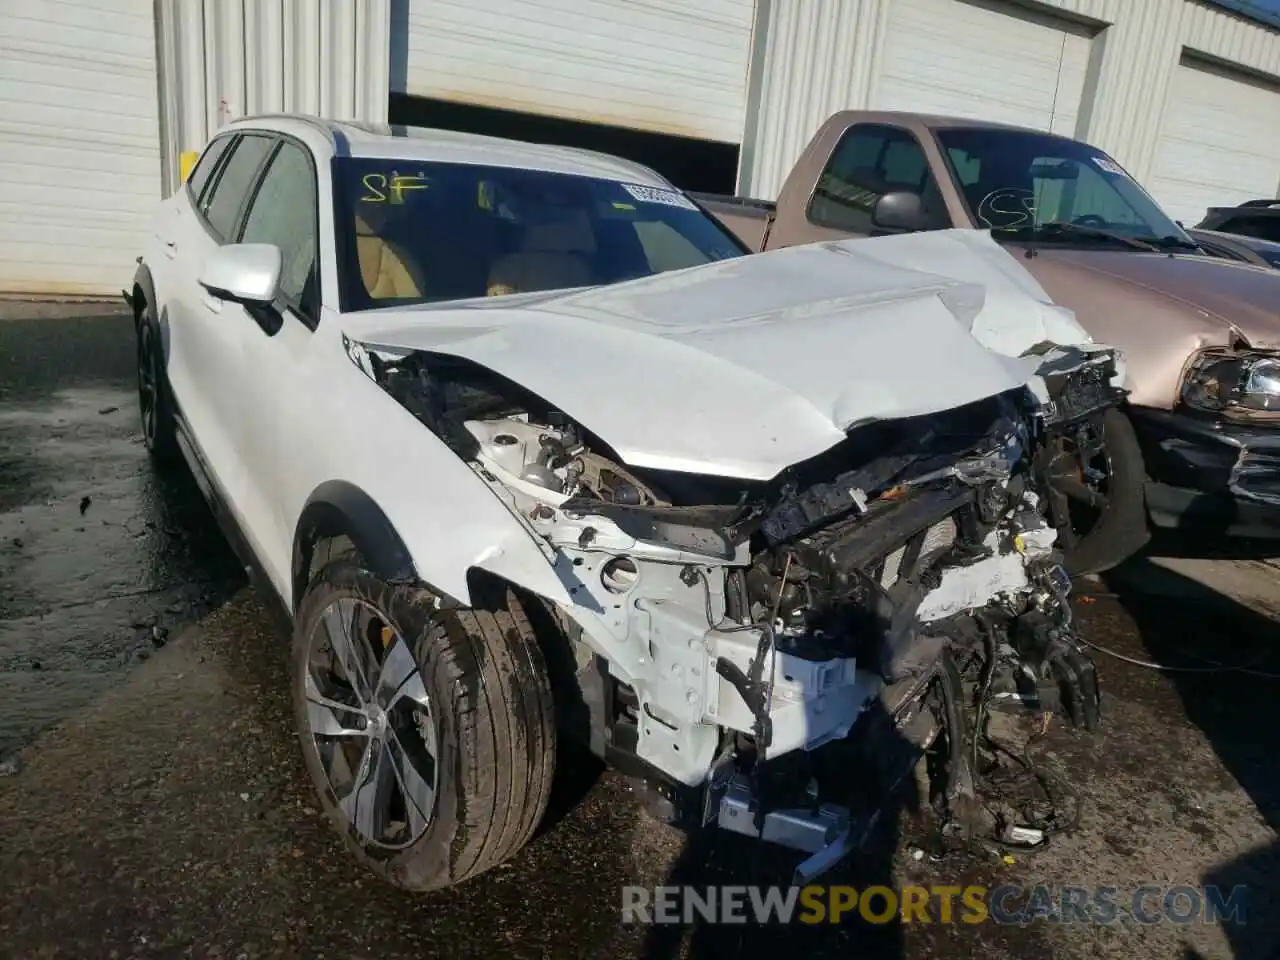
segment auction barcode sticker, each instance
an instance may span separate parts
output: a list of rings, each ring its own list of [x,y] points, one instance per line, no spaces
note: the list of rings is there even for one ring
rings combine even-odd
[[[622,188],[631,196],[640,202],[660,204],[690,210],[698,209],[690,200],[676,191],[636,184],[622,183]]]
[[[1098,156],[1093,158],[1094,164],[1104,171],[1115,175],[1128,176],[1125,172],[1119,165],[1107,158]]]

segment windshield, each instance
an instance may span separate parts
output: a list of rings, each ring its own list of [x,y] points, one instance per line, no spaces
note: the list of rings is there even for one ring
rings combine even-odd
[[[994,230],[996,236],[1033,236],[1068,243],[1097,239],[1105,231],[1125,238],[1194,247],[1194,243],[1136,182],[1110,157],[1085,143],[1031,132],[990,129],[938,129],[935,134],[960,186],[971,215],[980,226]],[[1083,230],[1044,230],[1045,225],[1068,224]]]
[[[678,191],[577,176],[513,168],[342,157],[334,165],[344,310],[358,310],[403,303],[440,301],[607,284],[743,255],[747,251],[718,224]]]

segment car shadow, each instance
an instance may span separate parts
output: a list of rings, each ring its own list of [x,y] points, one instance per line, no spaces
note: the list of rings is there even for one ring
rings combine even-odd
[[[1185,669],[1164,672],[1190,722],[1200,729],[1228,773],[1242,787],[1271,831],[1280,831],[1280,766],[1275,762],[1280,726],[1280,613],[1270,616],[1180,573],[1152,562],[1150,549],[1102,578],[1136,625],[1145,651],[1133,651],[1141,659]],[[1280,926],[1273,919],[1280,893],[1280,842],[1248,852],[1205,873],[1199,880],[1228,894],[1239,884],[1248,888],[1244,923],[1224,923],[1224,931],[1237,959],[1280,956]],[[1206,550],[1202,544],[1193,555],[1203,557]],[[1214,670],[1215,665],[1243,668]],[[1188,959],[1197,955],[1188,947]]]

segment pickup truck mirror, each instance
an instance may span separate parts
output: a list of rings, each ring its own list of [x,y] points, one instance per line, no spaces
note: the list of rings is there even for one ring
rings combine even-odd
[[[902,231],[915,231],[929,229],[932,225],[925,213],[920,196],[909,191],[896,191],[883,194],[876,203],[872,212],[872,225],[885,230]]]
[[[206,261],[199,277],[200,284],[216,297],[250,306],[265,306],[274,302],[278,294],[282,263],[280,249],[271,243],[225,244],[212,253]]]

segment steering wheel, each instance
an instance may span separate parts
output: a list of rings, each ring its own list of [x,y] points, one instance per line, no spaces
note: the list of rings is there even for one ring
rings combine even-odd
[[[1076,225],[1105,228],[1109,226],[1108,221],[1103,217],[1097,214],[1085,214],[1074,218],[1071,222]]]

